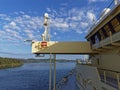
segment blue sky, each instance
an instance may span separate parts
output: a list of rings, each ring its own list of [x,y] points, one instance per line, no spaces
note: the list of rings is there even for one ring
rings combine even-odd
[[[111,1],[109,0],[0,0],[0,56],[5,57],[10,57],[25,58],[29,58],[33,57],[31,54],[31,47],[30,43],[25,43],[24,40],[28,39],[37,40],[41,41],[41,35],[44,31],[43,23],[44,19],[43,20],[44,13],[48,13],[50,17],[50,28],[51,40],[56,41],[85,41],[85,36],[90,27],[93,23],[93,19],[99,18],[98,17],[100,13]]]

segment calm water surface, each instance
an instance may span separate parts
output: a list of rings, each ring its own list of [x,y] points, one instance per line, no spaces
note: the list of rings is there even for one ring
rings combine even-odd
[[[0,90],[48,90],[49,78],[49,63],[27,63],[25,64],[21,67],[9,69],[4,69],[0,70]],[[69,71],[75,67],[75,63],[57,63],[57,82],[63,78]]]

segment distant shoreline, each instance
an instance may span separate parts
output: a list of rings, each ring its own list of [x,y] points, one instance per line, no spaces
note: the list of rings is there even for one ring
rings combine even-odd
[[[2,69],[13,68],[22,66],[24,63],[49,63],[50,61],[50,59],[20,59],[10,58],[6,58],[0,57],[0,69]],[[75,60],[71,60],[61,59],[57,59],[56,62],[61,63],[66,63],[71,62],[75,63],[77,61]],[[54,60],[51,61],[54,62]]]
[[[2,69],[13,68],[22,66],[24,63],[22,60],[19,60],[11,58],[1,58],[0,56],[0,69]]]
[[[23,60],[24,63],[49,63],[51,61],[48,59],[26,59],[28,60]],[[60,60],[56,60],[56,62],[63,63],[72,62],[76,62],[76,60],[68,60],[58,59]],[[53,59],[52,62],[54,62]]]

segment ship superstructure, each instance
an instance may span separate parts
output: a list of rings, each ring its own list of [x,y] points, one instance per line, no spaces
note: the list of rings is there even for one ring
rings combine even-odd
[[[86,65],[84,64],[80,64],[80,62],[77,63],[79,63],[77,66],[77,75],[78,85],[81,86],[82,86],[83,90],[120,90],[120,4],[118,0],[115,0],[115,6],[110,10],[111,9],[106,9],[107,12],[104,13],[107,13],[103,15],[91,28],[89,32],[86,37],[86,39],[90,42],[92,50],[97,52],[99,54],[90,54],[89,59],[90,61],[91,59],[91,64]]]
[[[55,56],[54,57],[54,90],[56,90],[56,81],[55,83],[56,78],[56,74],[55,70],[56,68],[55,64],[56,54],[88,54],[89,56],[88,62],[91,61],[91,63],[82,63],[82,61],[77,60],[76,71],[76,81],[77,85],[80,89],[81,90],[120,90],[120,2],[117,0],[113,0],[115,1],[115,5],[114,7],[110,9],[108,8],[104,9],[103,13],[102,14],[98,21],[91,27],[89,32],[86,37],[87,41],[85,42],[66,42],[50,41],[50,37],[48,31],[48,14],[45,14],[45,19],[44,23],[45,31],[43,35],[42,36],[42,41],[40,41],[32,42],[32,53],[39,55],[40,54],[50,54],[50,58],[51,58],[51,55]],[[51,79],[50,80],[50,87],[51,85]],[[48,89],[51,90],[51,87]],[[50,63],[51,63],[51,59],[50,59]],[[50,76],[51,77],[51,73]]]

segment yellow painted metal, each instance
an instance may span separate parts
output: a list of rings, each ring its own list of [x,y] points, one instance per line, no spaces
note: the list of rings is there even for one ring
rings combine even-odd
[[[90,42],[63,42],[49,41],[48,41],[46,46],[46,42],[45,45],[43,45],[44,41],[42,44],[42,40],[41,42],[33,42],[32,45],[32,53],[37,54],[51,54],[49,53],[56,54],[86,54],[97,53],[91,49]]]

